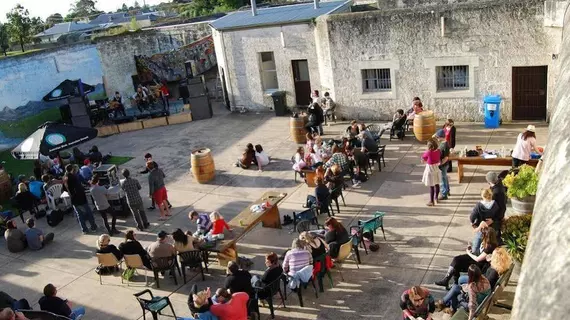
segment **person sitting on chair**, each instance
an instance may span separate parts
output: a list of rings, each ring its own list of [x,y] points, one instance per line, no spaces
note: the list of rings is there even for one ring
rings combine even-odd
[[[327,119],[330,120],[334,120],[335,116],[334,114],[336,105],[332,98],[330,96],[329,92],[325,92],[324,95],[323,111],[325,116],[325,123]]]
[[[65,300],[57,297],[57,290],[55,286],[51,283],[47,285],[43,289],[44,296],[40,298],[39,303],[41,310],[46,311],[62,316],[70,318],[73,320],[81,319],[85,314],[85,307],[79,307],[73,308],[72,304],[69,300]]]
[[[149,107],[150,102],[148,94],[143,89],[143,87],[139,85],[135,94],[134,97],[138,109],[142,114],[144,109],[148,109]]]
[[[390,131],[390,136],[394,136],[400,139],[403,137],[404,133],[404,127],[406,123],[407,119],[407,117],[402,109],[398,109],[394,115],[392,125]]]
[[[114,96],[109,105],[109,109],[112,110],[114,117],[117,118],[118,114],[122,114],[123,117],[126,117],[125,109],[122,97],[118,91],[116,91]]]
[[[36,207],[39,199],[36,198],[28,189],[27,185],[23,182],[18,184],[18,191],[14,197],[17,206],[21,212],[29,211],[32,215],[36,213]]]

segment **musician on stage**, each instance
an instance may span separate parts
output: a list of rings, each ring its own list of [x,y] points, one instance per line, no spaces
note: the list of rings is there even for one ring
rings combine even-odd
[[[118,91],[116,91],[114,96],[110,103],[109,109],[113,112],[115,118],[117,118],[118,114],[122,114],[122,116],[126,117],[125,107],[124,106],[122,97]]]
[[[144,91],[149,91],[147,90],[143,90],[143,87],[139,85],[136,93],[134,96],[138,110],[142,113],[143,113],[143,109],[147,109],[149,105],[150,102],[148,94]]]

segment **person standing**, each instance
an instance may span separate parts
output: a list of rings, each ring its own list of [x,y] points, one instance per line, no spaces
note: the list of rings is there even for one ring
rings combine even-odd
[[[147,168],[150,170],[148,179],[149,185],[149,195],[154,201],[158,205],[160,212],[160,216],[159,220],[166,220],[168,216],[170,216],[167,199],[167,191],[165,187],[164,178],[165,176],[162,170],[158,168],[158,167],[154,161],[152,162],[147,162]]]
[[[103,186],[100,183],[99,177],[96,174],[91,181],[91,186],[90,190],[93,201],[98,211],[102,217],[105,226],[108,232],[111,236],[116,233],[120,233],[116,228],[116,221],[117,219],[116,214],[111,206],[108,201],[108,190]],[[109,226],[108,219],[108,215],[111,215],[112,219],[111,227]]]
[[[128,204],[136,223],[136,228],[140,231],[142,231],[150,226],[145,212],[142,198],[140,195],[139,190],[141,190],[141,186],[138,180],[134,179],[130,177],[130,171],[127,169],[123,169],[122,174],[125,179],[120,181],[121,188],[125,193]]]
[[[497,204],[499,208],[497,215],[492,227],[496,230],[497,234],[497,239],[500,245],[502,243],[501,238],[501,228],[503,219],[504,219],[507,208],[507,201],[506,190],[502,182],[498,177],[497,172],[488,172],[486,175],[486,180],[488,183],[492,192],[492,198]]]
[[[438,198],[439,201],[443,200],[447,200],[450,193],[449,179],[447,173],[448,173],[449,161],[450,149],[445,136],[445,132],[443,129],[439,129],[435,134],[434,137],[438,140],[439,144],[438,148],[440,152],[440,163],[439,167],[441,174],[441,193]]]
[[[39,229],[35,227],[35,221],[33,218],[29,218],[26,222],[28,228],[25,232],[25,234],[28,246],[31,250],[39,250],[43,248],[47,244],[53,241],[54,237],[54,233],[49,233],[44,236],[43,232]]]
[[[522,165],[527,163],[530,159],[530,155],[532,151],[534,151],[542,155],[542,152],[539,151],[536,145],[536,135],[535,133],[536,129],[534,125],[528,125],[525,131],[517,136],[517,141],[512,152],[512,165],[514,169]]]
[[[439,167],[441,156],[440,151],[438,148],[437,143],[434,139],[430,139],[427,143],[427,150],[423,154],[421,158],[423,163],[427,164],[426,165],[422,178],[424,185],[430,188],[430,202],[427,203],[427,206],[433,206],[437,204],[438,196],[440,191],[440,187],[441,173]]]
[[[163,104],[163,106],[165,111],[169,111],[170,106],[169,101],[169,97],[170,95],[168,87],[167,88],[167,83],[165,79],[163,79],[160,86],[160,93]]]
[[[85,235],[90,231],[87,227],[86,221],[88,221],[93,232],[97,230],[97,226],[94,219],[93,213],[87,201],[87,198],[85,194],[85,190],[77,177],[73,172],[73,165],[69,164],[65,167],[66,171],[63,181],[64,186],[70,195],[72,205],[76,214],[82,230]]]
[[[144,155],[145,163],[152,162],[153,162],[153,159],[151,154],[149,153],[147,153]],[[155,204],[154,199],[151,199],[151,205],[147,210],[151,211],[155,209]],[[139,173],[143,174],[146,174],[150,172],[150,171],[145,165],[145,169]],[[168,200],[167,198],[167,201],[169,210],[172,206]],[[158,168],[158,164],[155,162],[156,167]]]
[[[455,147],[456,143],[456,128],[454,125],[454,121],[451,119],[447,119],[446,123],[445,123],[443,128],[445,132],[445,139],[447,142],[450,149],[450,153]],[[452,163],[450,160],[448,170],[447,172],[452,172]]]

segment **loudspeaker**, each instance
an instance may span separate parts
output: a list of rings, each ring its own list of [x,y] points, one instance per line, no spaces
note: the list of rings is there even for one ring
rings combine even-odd
[[[192,61],[186,61],[185,64],[186,78],[189,79],[193,78],[192,63]]]
[[[200,120],[212,118],[213,114],[210,102],[208,97],[205,94],[204,96],[189,98],[188,101],[191,107],[190,108],[192,116],[192,120]]]
[[[188,88],[186,84],[180,84],[179,87],[179,94],[182,99],[186,99],[190,97],[190,94]]]
[[[71,117],[72,118],[70,106],[68,105],[63,105],[59,107],[60,111],[61,118],[63,123],[70,124],[72,123]]]
[[[73,125],[75,126],[82,127],[86,127],[90,128],[92,127],[90,119],[91,118],[87,115],[83,115],[85,116],[73,116],[71,119]]]
[[[85,100],[81,97],[72,97],[68,99],[69,103],[70,111],[72,117],[82,116],[86,116],[88,115],[87,110],[87,106]]]

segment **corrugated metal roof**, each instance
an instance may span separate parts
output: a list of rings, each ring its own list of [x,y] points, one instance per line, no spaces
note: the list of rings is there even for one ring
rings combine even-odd
[[[251,10],[234,12],[214,21],[210,24],[214,29],[219,30],[256,27],[260,26],[280,24],[284,24],[307,21],[317,17],[335,12],[350,5],[352,1],[340,1],[320,2],[318,9],[315,9],[313,3],[294,4],[267,8],[258,8],[256,17],[252,15]]]

